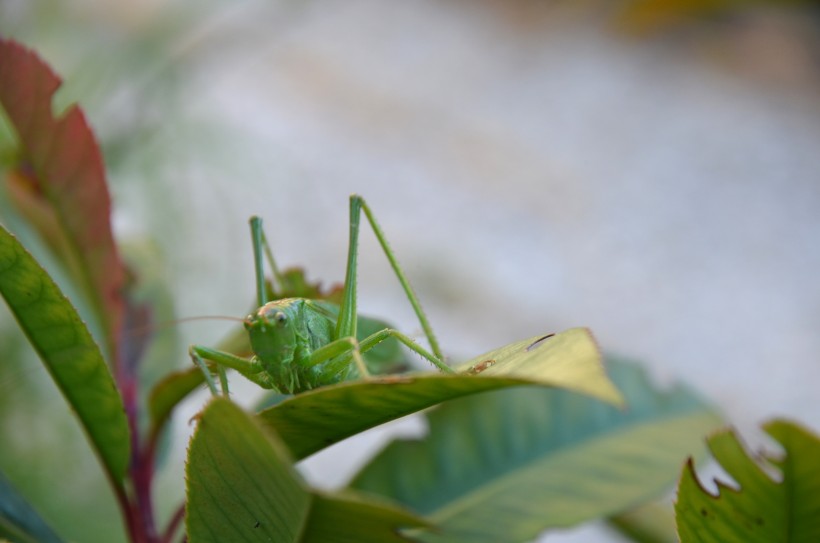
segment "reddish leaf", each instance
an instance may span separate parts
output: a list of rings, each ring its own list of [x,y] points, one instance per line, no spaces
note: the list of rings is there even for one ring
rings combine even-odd
[[[104,331],[108,353],[113,361],[117,361],[117,339],[122,326],[124,306],[122,291],[126,278],[126,270],[118,254],[110,225],[111,203],[107,189],[101,152],[81,110],[74,105],[58,118],[52,113],[52,99],[62,81],[35,54],[13,41],[0,39],[0,103],[19,139],[20,149],[16,171],[6,177],[9,191],[24,214],[30,219],[65,262],[69,270],[78,275],[91,300]]]

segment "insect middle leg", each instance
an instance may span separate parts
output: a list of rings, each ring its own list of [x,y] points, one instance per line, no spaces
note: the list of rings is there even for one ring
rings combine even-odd
[[[350,359],[343,356],[349,352],[362,376],[369,379],[369,374],[363,361],[361,355],[387,339],[393,337],[421,356],[426,359],[443,372],[448,373],[455,373],[453,370],[432,354],[424,349],[409,337],[396,330],[386,328],[371,335],[359,342],[353,337],[340,338],[313,352],[309,364],[317,364],[338,357],[328,369],[330,374],[335,374],[342,371],[344,365],[349,363]]]
[[[455,371],[448,366],[441,360],[420,346],[408,336],[396,330],[387,328],[375,333],[362,340],[360,343],[361,352],[366,352],[389,337],[393,337],[418,354],[430,362],[444,373],[455,373]]]
[[[329,375],[335,375],[342,371],[347,364],[349,364],[351,358],[355,364],[361,377],[366,379],[370,378],[370,374],[362,358],[361,354],[363,351],[359,342],[356,338],[350,336],[337,339],[313,351],[308,361],[309,366],[320,364],[331,360],[332,362],[327,369]],[[343,356],[349,353],[350,358]]]

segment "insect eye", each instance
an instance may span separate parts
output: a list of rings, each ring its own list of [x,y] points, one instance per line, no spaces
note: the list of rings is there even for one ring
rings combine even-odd
[[[273,320],[278,324],[283,324],[287,321],[287,316],[282,312],[281,311],[277,311],[273,316]]]

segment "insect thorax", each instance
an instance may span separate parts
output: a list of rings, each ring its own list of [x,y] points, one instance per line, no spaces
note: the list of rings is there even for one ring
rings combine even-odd
[[[332,341],[334,325],[332,321],[312,308],[309,301],[301,298],[291,298],[269,302],[247,317],[245,323],[256,358],[271,378],[277,389],[287,393],[297,393],[341,380],[339,376],[327,375],[325,363],[310,364],[310,356],[314,351]]]

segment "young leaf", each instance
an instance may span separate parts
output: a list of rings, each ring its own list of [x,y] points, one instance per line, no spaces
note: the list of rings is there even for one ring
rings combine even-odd
[[[61,543],[62,541],[52,529],[17,491],[5,477],[0,472],[0,537],[6,531],[15,533],[18,539],[25,542],[29,541],[40,543]]]
[[[734,488],[718,482],[719,495],[713,496],[699,485],[691,460],[683,470],[678,491],[676,514],[678,530],[682,543],[733,543],[820,542],[820,439],[794,423],[782,420],[777,420],[764,425],[764,430],[782,445],[786,455],[759,459],[781,472],[775,481],[756,460],[748,455],[736,434],[727,430],[712,436],[707,440],[708,446],[715,458],[740,487]]]
[[[606,376],[597,347],[588,329],[571,329],[544,341],[538,336],[497,349],[459,366],[464,373],[455,375],[438,373],[406,374],[345,383],[326,387],[298,395],[260,413],[259,418],[267,426],[276,431],[297,459],[301,459],[345,438],[375,426],[461,396],[521,385],[539,385],[579,391],[618,405],[624,400]]]
[[[224,398],[216,398],[206,408],[199,418],[198,426],[191,442],[186,470],[188,497],[186,516],[188,539],[191,543],[271,542],[288,543],[375,543],[408,541],[397,534],[399,528],[420,526],[425,524],[406,512],[355,496],[321,494],[310,491],[289,462],[287,452],[273,432],[267,432],[239,408]]]
[[[699,445],[700,436],[721,422],[712,410],[687,391],[679,388],[660,393],[651,387],[645,374],[634,366],[613,362],[609,367],[614,383],[624,392],[629,406],[625,411],[571,392],[530,387],[512,391],[500,391],[452,401],[429,413],[429,436],[422,440],[398,440],[390,444],[353,480],[351,487],[395,500],[430,520],[441,532],[418,535],[423,542],[474,542],[479,543],[532,541],[544,529],[564,527],[628,510],[656,496],[674,482],[681,461]]]
[[[78,417],[110,477],[115,484],[121,484],[127,465],[129,454],[129,432],[122,400],[98,347],[74,308],[45,271],[11,234],[0,225],[0,292],[56,383]]]
[[[73,106],[58,119],[52,113],[52,99],[62,81],[35,54],[12,41],[0,39],[0,104],[17,134],[21,146],[16,172],[8,177],[9,192],[51,245],[65,261],[69,270],[76,272],[89,295],[104,331],[107,354],[116,360],[117,336],[121,330],[124,308],[122,294],[126,273],[113,239],[110,222],[111,207],[100,150],[81,110]]]

